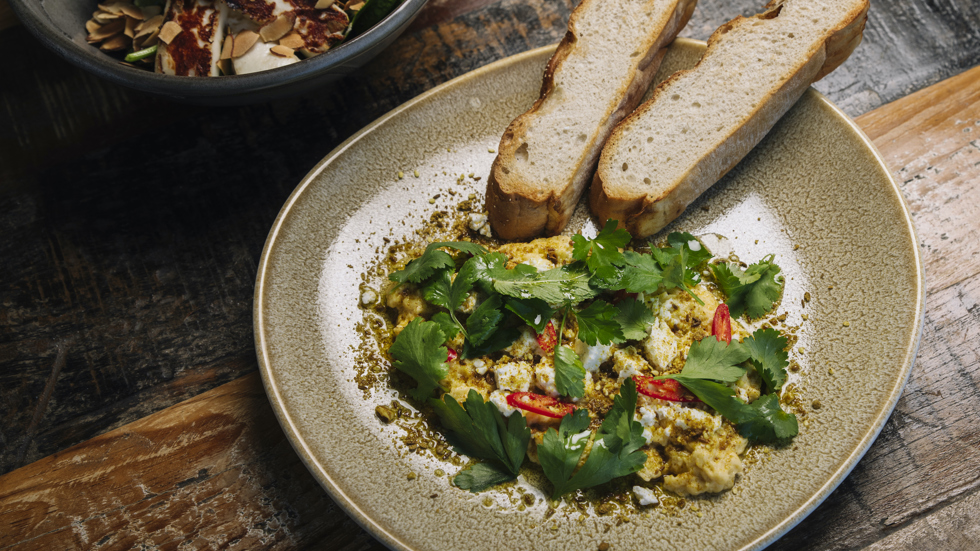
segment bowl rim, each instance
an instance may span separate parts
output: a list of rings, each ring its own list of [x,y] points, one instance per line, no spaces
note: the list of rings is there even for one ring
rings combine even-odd
[[[372,47],[394,31],[408,25],[428,0],[405,0],[382,20],[366,31],[326,53],[282,67],[245,75],[230,75],[217,78],[199,78],[168,75],[127,67],[114,58],[91,46],[78,44],[52,21],[44,8],[44,3],[31,0],[8,0],[17,17],[39,41],[69,62],[89,72],[118,84],[146,92],[178,98],[202,98],[240,95],[244,93],[278,88],[322,74],[329,68],[345,66],[357,67],[357,59],[370,54]]]
[[[506,57],[445,82],[400,105],[364,127],[324,156],[301,180],[285,202],[272,225],[263,248],[257,269],[253,300],[253,333],[260,375],[264,389],[279,423],[292,447],[308,470],[338,506],[369,534],[390,549],[400,551],[418,551],[410,545],[388,530],[339,487],[331,474],[323,468],[288,410],[273,368],[267,336],[266,315],[271,253],[276,246],[285,222],[299,201],[326,167],[363,137],[381,127],[389,120],[424,103],[465,81],[475,79],[509,65],[554,51],[556,43]],[[925,271],[921,251],[914,245],[911,250],[915,267],[914,330],[895,381],[870,425],[865,428],[856,445],[836,469],[811,496],[799,503],[797,508],[737,551],[759,551],[774,543],[816,510],[851,473],[868,452],[889,420],[904,392],[917,357],[924,328],[926,301]],[[806,92],[843,121],[862,141],[886,175],[888,188],[899,203],[902,219],[913,244],[919,242],[908,204],[893,173],[879,150],[856,122],[828,98],[810,86]],[[707,42],[678,36],[675,42],[704,47]]]

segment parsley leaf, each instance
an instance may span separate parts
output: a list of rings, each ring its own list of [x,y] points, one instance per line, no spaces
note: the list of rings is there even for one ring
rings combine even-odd
[[[430,303],[452,310],[450,307],[450,294],[452,283],[452,269],[441,269],[428,279],[421,287],[422,293],[425,300]]]
[[[477,347],[484,344],[495,332],[504,316],[500,309],[502,302],[500,294],[492,294],[475,309],[466,322],[468,340],[472,345]]]
[[[659,264],[652,255],[642,254],[631,251],[624,252],[625,265],[618,283],[611,286],[612,290],[624,289],[628,292],[635,293],[655,293],[663,281],[663,270]]]
[[[619,393],[614,399],[613,408],[609,411],[600,428],[599,435],[605,442],[610,450],[622,450],[628,454],[642,447],[646,442],[642,435],[643,427],[635,418],[635,413],[638,396],[636,389],[635,382],[630,378],[621,385]]]
[[[578,337],[591,346],[595,346],[597,343],[610,344],[626,341],[620,324],[614,318],[617,314],[617,308],[603,300],[596,300],[586,308],[575,313],[578,324]]]
[[[665,289],[679,288],[685,291],[695,299],[699,304],[704,305],[703,301],[690,289],[700,281],[697,274],[691,270],[688,260],[688,247],[682,247],[678,249],[671,248],[669,249],[660,249],[661,253],[665,253],[670,256],[668,262],[664,265],[663,278],[663,285]]]
[[[673,232],[668,237],[668,243],[676,250],[685,250],[686,267],[693,271],[702,263],[712,258],[712,254],[699,240],[689,233],[683,232]]]
[[[778,392],[785,382],[787,377],[786,368],[788,364],[788,354],[785,350],[788,342],[787,338],[780,336],[779,332],[771,328],[756,330],[751,337],[744,340],[741,344],[749,353],[754,367],[764,382],[769,392]]]
[[[616,272],[615,266],[620,266],[624,261],[623,255],[618,249],[627,245],[631,239],[630,234],[624,229],[616,229],[618,222],[610,219],[594,239],[588,239],[579,234],[572,236],[573,248],[572,256],[577,260],[585,261],[590,271],[600,278],[612,277]]]
[[[435,242],[428,245],[421,256],[409,262],[403,270],[397,271],[389,275],[389,279],[401,283],[409,282],[419,283],[430,277],[436,270],[454,267],[453,258],[447,253],[438,249],[443,247],[450,248],[473,255],[481,255],[487,253],[487,249],[478,244],[467,242]]]
[[[446,394],[442,400],[429,400],[448,432],[447,438],[457,452],[479,458],[491,463],[498,473],[507,473],[511,477],[496,483],[517,478],[530,438],[530,432],[522,415],[513,415],[506,421],[495,405],[484,401],[479,393],[471,389],[465,401],[465,411],[451,395]],[[470,491],[478,491],[486,487],[481,485],[487,483],[490,476],[489,467],[482,467],[475,474],[470,467],[469,472],[457,485],[465,484]]]
[[[504,300],[505,308],[515,314],[531,327],[539,334],[544,332],[546,326],[557,311],[548,305],[548,303],[540,299],[531,298],[529,299],[520,299],[512,297],[506,297]]]
[[[521,334],[519,327],[506,322],[498,328],[485,339],[483,343],[479,345],[475,345],[469,340],[464,341],[462,356],[467,359],[477,358],[505,348],[509,346],[517,340]]]
[[[683,369],[679,375],[689,379],[705,379],[726,382],[733,382],[745,375],[745,369],[738,365],[748,359],[750,354],[740,343],[734,341],[730,344],[719,341],[714,337],[709,336],[692,344]],[[674,378],[669,376],[662,376],[658,378]]]
[[[494,463],[486,462],[481,462],[467,467],[459,472],[453,479],[453,483],[458,487],[473,493],[477,493],[492,487],[515,479],[516,477]]]
[[[773,263],[773,255],[769,255],[758,262],[749,266],[744,272],[736,264],[713,264],[711,267],[719,287],[728,298],[728,304],[732,317],[739,317],[745,312],[751,320],[767,314],[773,307],[774,303],[781,298],[783,287],[783,279],[779,274],[781,270],[779,266]]]
[[[748,406],[755,414],[746,418],[739,423],[740,432],[748,439],[767,442],[792,438],[798,434],[798,422],[796,416],[781,409],[778,394],[768,394],[761,397]]]
[[[431,321],[438,324],[447,341],[454,339],[460,333],[460,327],[455,320],[454,320],[445,312],[439,312],[432,316]]]
[[[676,376],[675,379],[720,414],[737,425],[740,433],[747,438],[754,441],[768,442],[795,437],[798,433],[798,424],[796,416],[781,409],[778,396],[774,394],[765,395],[751,404],[746,404],[734,396],[734,390],[720,383],[705,380]]]
[[[567,346],[562,345],[555,348],[554,353],[554,363],[556,388],[561,395],[580,398],[584,396],[584,380],[586,371],[582,362],[577,353]]]
[[[622,299],[616,306],[617,312],[615,319],[620,325],[625,339],[636,340],[644,339],[649,336],[649,328],[654,323],[655,317],[652,311],[643,303],[635,299]]]
[[[752,415],[744,409],[750,407],[736,397],[733,389],[723,384],[702,379],[677,376],[673,377],[696,396],[724,417],[737,424],[742,420],[747,419],[746,415]]]
[[[590,419],[588,411],[584,409],[576,409],[573,413],[564,416],[558,430],[550,429],[545,433],[542,443],[538,448],[538,455],[541,466],[547,478],[555,484],[557,491],[559,483],[570,479],[592,434],[588,430]]]
[[[648,458],[639,448],[646,444],[642,434],[642,426],[635,421],[636,391],[632,379],[627,379],[620,389],[620,395],[615,398],[613,407],[602,424],[585,462],[577,472],[571,474],[581,457],[587,438],[579,432],[587,427],[588,415],[577,413],[564,416],[558,433],[552,428],[546,432],[543,443],[538,449],[538,456],[545,474],[555,487],[553,494],[554,500],[569,492],[602,484],[616,478],[638,471]]]
[[[439,382],[448,376],[448,367],[445,363],[448,358],[448,350],[442,345],[446,340],[438,322],[425,321],[420,317],[416,317],[402,330],[389,350],[394,360],[394,366],[414,378],[418,384],[416,388],[408,391],[414,399],[423,400],[430,396],[433,390],[439,387]]]
[[[575,304],[594,297],[599,293],[589,285],[590,275],[586,268],[578,262],[569,265],[541,272],[530,266],[519,264],[512,270],[496,271],[491,274],[493,288],[499,293],[521,299],[534,298],[542,300],[551,305],[568,304]]]

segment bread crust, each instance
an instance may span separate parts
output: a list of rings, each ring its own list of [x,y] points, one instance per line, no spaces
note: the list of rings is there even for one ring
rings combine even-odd
[[[565,227],[594,171],[603,145],[615,125],[638,105],[655,75],[668,45],[691,17],[697,0],[676,0],[667,24],[658,34],[648,36],[647,47],[633,71],[632,77],[613,92],[612,97],[621,97],[619,103],[608,111],[603,123],[593,131],[584,144],[570,179],[553,185],[527,180],[516,169],[516,159],[525,143],[524,138],[548,100],[562,101],[553,97],[556,75],[561,72],[566,59],[575,52],[579,42],[577,31],[578,20],[591,4],[598,4],[601,0],[583,0],[570,16],[568,31],[546,67],[539,97],[528,111],[516,118],[504,132],[487,181],[486,203],[492,228],[497,236],[506,239],[528,239],[542,234],[557,235]]]
[[[600,221],[615,219],[635,237],[649,236],[660,230],[676,218],[699,196],[728,172],[763,139],[775,124],[795,103],[808,87],[840,65],[860,43],[869,5],[868,0],[848,14],[823,43],[812,49],[806,62],[778,88],[767,93],[752,113],[747,113],[742,122],[714,149],[710,151],[665,191],[657,195],[624,193],[620,190],[609,190],[602,178],[613,171],[605,153],[601,157],[590,191],[590,204],[593,215]],[[765,13],[750,17],[738,17],[716,30],[708,40],[708,46],[700,61],[693,69],[677,72],[658,85],[650,100],[621,122],[607,142],[605,150],[615,149],[629,130],[630,123],[641,118],[662,95],[667,86],[689,72],[697,71],[702,61],[710,56],[723,36],[738,26],[748,24],[754,20],[777,17],[785,0],[770,2]]]

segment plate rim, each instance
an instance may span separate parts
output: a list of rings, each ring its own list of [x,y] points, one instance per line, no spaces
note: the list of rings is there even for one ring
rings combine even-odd
[[[387,547],[400,551],[418,551],[396,537],[368,515],[336,485],[331,475],[316,462],[308,444],[295,426],[276,383],[269,358],[263,306],[268,283],[267,278],[271,254],[284,222],[300,198],[326,166],[365,136],[392,119],[465,80],[470,80],[554,50],[557,43],[509,56],[463,74],[437,86],[403,103],[362,128],[325,155],[302,179],[284,203],[270,229],[259,260],[253,297],[253,332],[256,354],[263,386],[278,421],[294,451],[335,503],[359,525]],[[915,334],[907,349],[901,368],[901,375],[857,445],[836,470],[816,492],[783,520],[736,551],[754,551],[763,549],[788,532],[814,511],[849,475],[868,451],[889,419],[902,395],[914,365],[923,333],[926,292],[924,264],[918,246],[918,237],[907,202],[892,171],[875,145],[854,120],[825,96],[811,86],[805,93],[811,95],[845,122],[869,150],[886,175],[892,192],[899,202],[904,222],[911,237],[913,259],[916,267],[914,320]],[[674,42],[705,47],[707,42],[678,36]]]

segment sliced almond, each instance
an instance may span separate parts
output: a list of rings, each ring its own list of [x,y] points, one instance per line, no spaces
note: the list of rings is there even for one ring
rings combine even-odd
[[[183,31],[182,27],[178,24],[172,21],[168,21],[160,28],[159,40],[167,44],[168,44],[178,35]]]
[[[93,19],[100,23],[104,24],[116,20],[120,19],[125,16],[120,14],[118,15],[99,11],[93,14]]]
[[[334,4],[335,0],[318,0],[314,7],[317,9],[326,9],[330,7],[330,6]]]
[[[250,50],[259,39],[259,34],[249,30],[244,30],[235,36],[232,55],[232,58],[239,58]]]
[[[281,57],[294,57],[294,50],[285,46],[279,45],[275,45],[269,50],[274,54]]]
[[[126,22],[124,30],[125,35],[130,38],[135,38],[135,27],[139,24],[140,20],[130,17],[126,17]]]
[[[103,11],[109,13],[118,15],[123,13],[121,9],[121,3],[117,2],[110,2],[112,3],[97,4],[98,8]]]
[[[231,35],[227,35],[224,40],[219,60],[226,60],[231,59],[233,50],[234,39]]]
[[[164,21],[164,17],[161,15],[157,15],[143,22],[136,27],[137,37],[151,34],[151,33],[160,28]]]
[[[140,49],[146,48],[158,43],[159,39],[160,29],[157,29],[152,33],[144,39],[140,45]]]
[[[223,75],[233,75],[233,67],[232,63],[230,59],[220,59],[217,64]]]
[[[128,49],[132,43],[130,38],[122,34],[119,34],[109,39],[104,41],[100,47],[104,51],[118,51]]]
[[[362,1],[358,1],[348,6],[347,5],[347,10],[352,11],[358,11],[363,8],[364,4],[366,3]]]
[[[144,18],[142,9],[139,8],[131,4],[124,4],[121,6],[121,10],[124,15],[134,18],[138,20],[143,20]]]
[[[103,25],[95,32],[90,34],[88,37],[88,42],[104,40],[114,36],[123,32],[126,25],[125,19],[118,19]]]
[[[88,20],[85,24],[86,30],[90,35],[94,33],[99,29],[101,25],[97,22],[93,20]]]
[[[150,19],[162,13],[162,7],[158,5],[151,5],[140,8],[142,15],[142,19],[145,21]]]
[[[272,22],[264,26],[259,30],[259,34],[265,42],[273,42],[288,34],[293,27],[295,19],[295,14],[291,13],[283,13]]]
[[[305,41],[299,33],[294,31],[279,40],[279,44],[285,46],[294,50],[301,48],[305,46]]]

